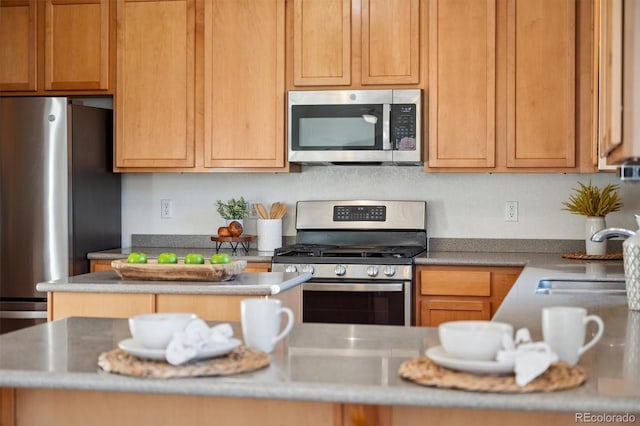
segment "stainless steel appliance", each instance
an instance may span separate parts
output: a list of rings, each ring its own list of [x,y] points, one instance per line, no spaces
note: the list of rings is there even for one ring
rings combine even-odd
[[[0,333],[16,330],[46,320],[46,293],[37,292],[35,286],[39,282],[89,272],[88,252],[119,247],[121,243],[121,207],[120,176],[112,172],[112,111],[105,109],[78,105],[65,98],[1,97],[0,105]]]
[[[421,164],[422,159],[421,138],[421,89],[405,89],[403,90],[348,90],[326,91],[289,91],[288,96],[288,162],[311,164],[373,163],[394,164]]]
[[[427,249],[426,201],[414,201],[344,200],[340,201],[301,201],[297,203],[296,216],[296,243],[275,250],[272,265],[272,271],[303,271],[312,273],[312,279],[303,284],[303,322],[411,325],[411,300],[414,257]]]

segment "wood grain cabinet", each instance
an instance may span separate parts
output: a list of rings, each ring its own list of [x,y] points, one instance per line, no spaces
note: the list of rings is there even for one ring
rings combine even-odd
[[[519,275],[522,269],[517,267],[434,266],[417,266],[416,271],[416,281],[414,312],[415,310],[415,325],[420,326],[436,326],[443,322],[458,320],[490,320],[497,310]]]
[[[204,6],[204,168],[281,168],[285,166],[284,105],[284,83],[285,15],[284,0],[252,0],[248,1],[206,0]]]
[[[424,168],[430,171],[489,171],[508,172],[558,170],[573,171],[594,171],[594,161],[592,157],[593,133],[593,13],[590,3],[571,0],[462,0],[458,1],[432,0],[429,4],[429,132],[428,158]]]
[[[284,96],[285,0],[230,1],[226,0],[118,0],[118,23],[115,170],[125,172],[204,172],[236,170],[251,171],[289,171],[285,153],[284,118]]]
[[[291,29],[293,41],[293,86],[347,86],[388,85],[415,85],[420,83],[420,62],[423,57],[420,36],[421,19],[426,6],[422,0],[293,0]]]
[[[0,90],[14,94],[83,94],[88,93],[113,94],[113,61],[115,25],[112,17],[115,11],[114,3],[109,0],[0,0]]]

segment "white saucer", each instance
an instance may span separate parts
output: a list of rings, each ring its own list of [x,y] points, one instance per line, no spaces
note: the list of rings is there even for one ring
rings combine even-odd
[[[164,349],[150,349],[143,346],[131,338],[129,338],[119,342],[118,347],[128,353],[141,358],[162,361],[166,360],[165,351]],[[228,342],[215,344],[217,345],[212,348],[208,348],[200,352],[192,361],[205,359],[223,355],[230,352],[241,344],[240,340],[231,338]]]
[[[430,347],[426,352],[426,356],[438,365],[452,369],[477,374],[492,374],[496,375],[512,373],[514,369],[514,363],[512,360],[508,361],[488,361],[466,360],[453,357],[445,352],[442,346]]]

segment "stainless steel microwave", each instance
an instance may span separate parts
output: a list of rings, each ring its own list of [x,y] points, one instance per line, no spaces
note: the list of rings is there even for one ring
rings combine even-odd
[[[421,89],[404,89],[402,90],[352,90],[320,91],[288,91],[288,161],[294,163],[317,164],[422,164],[421,123]]]

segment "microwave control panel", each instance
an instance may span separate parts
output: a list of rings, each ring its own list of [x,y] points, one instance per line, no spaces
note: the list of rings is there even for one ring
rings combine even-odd
[[[416,144],[417,128],[416,105],[414,104],[391,104],[391,139],[394,145],[394,149],[399,150],[416,150]]]

